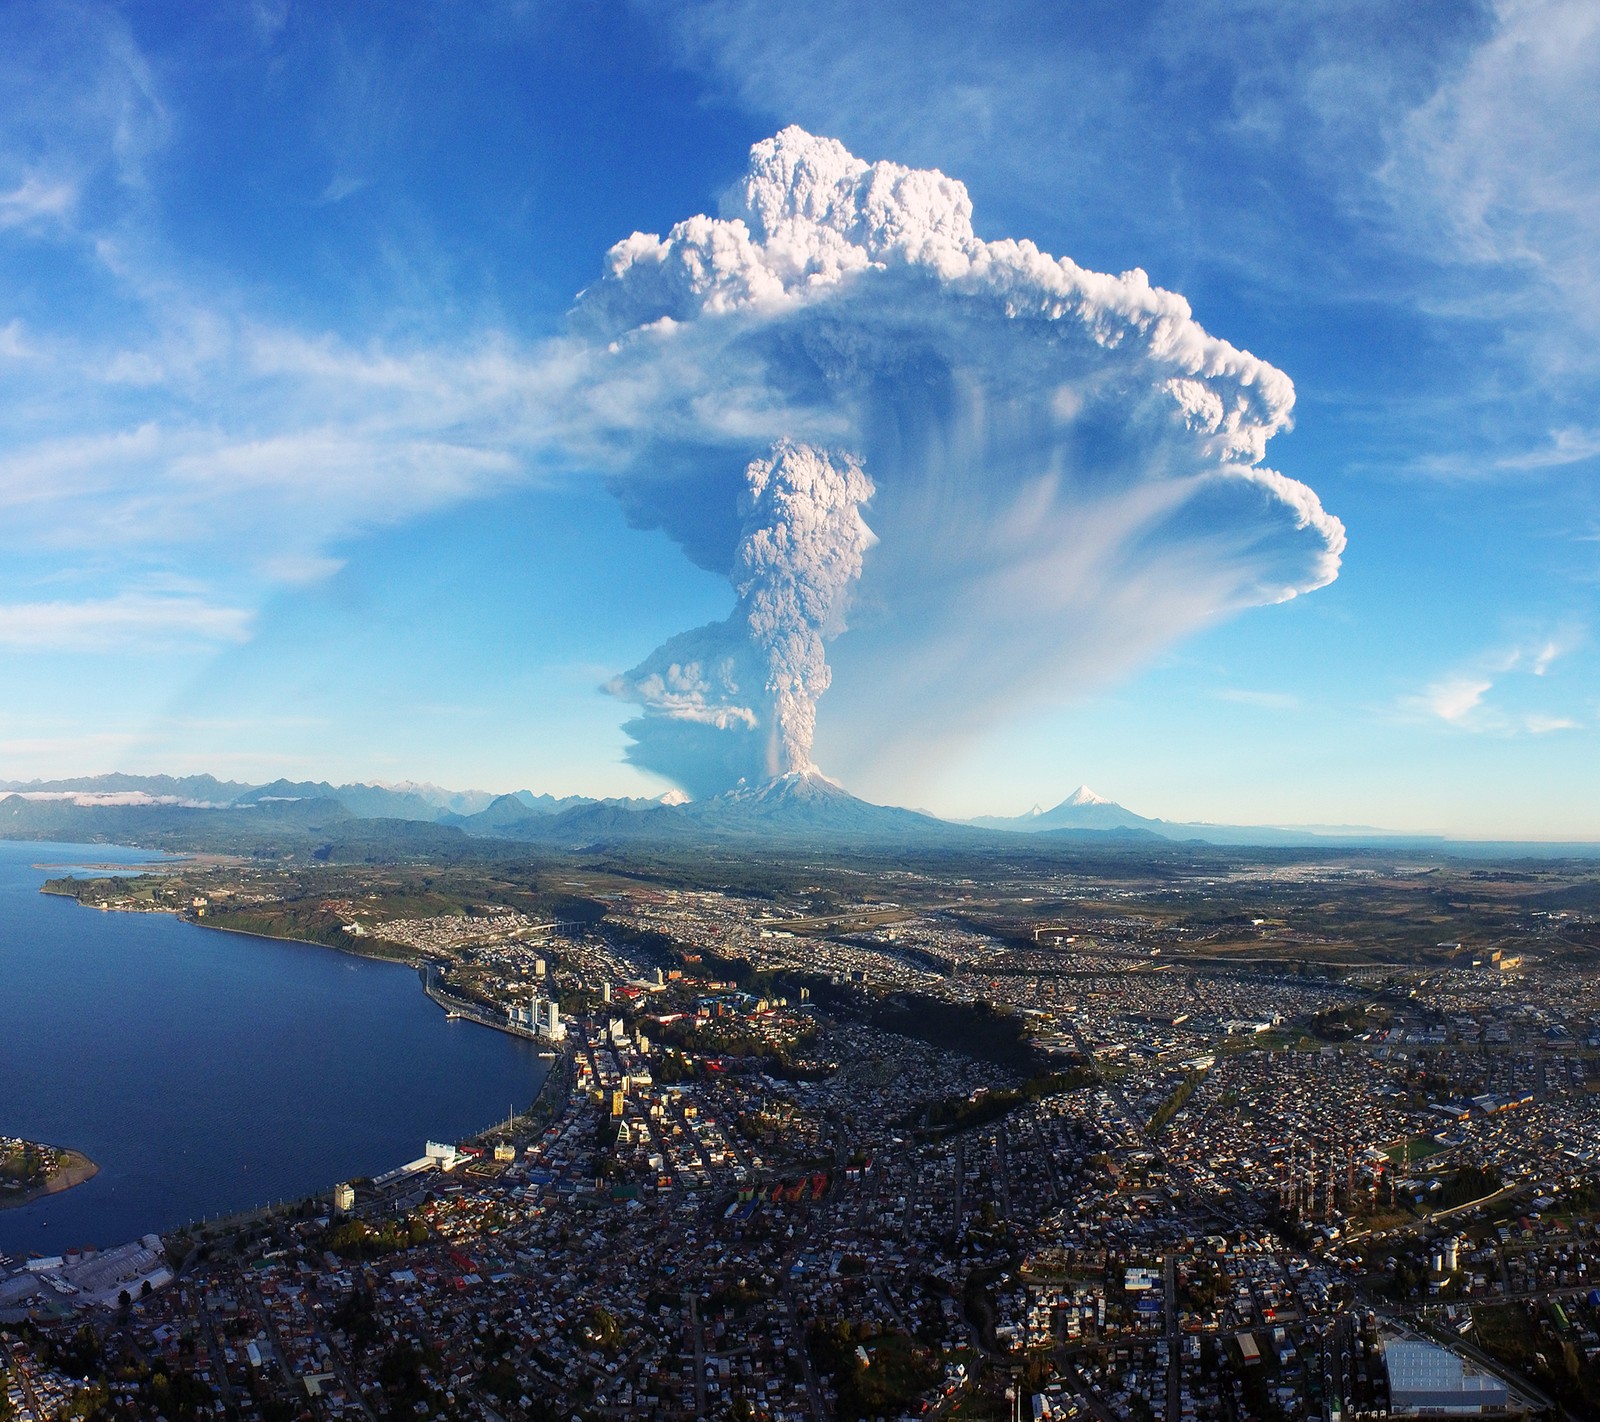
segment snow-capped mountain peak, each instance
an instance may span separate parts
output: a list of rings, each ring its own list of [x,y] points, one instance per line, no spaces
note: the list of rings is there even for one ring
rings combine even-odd
[[[973,825],[984,828],[1029,832],[1056,830],[1101,830],[1147,828],[1157,823],[1132,812],[1092,790],[1086,785],[1080,785],[1070,796],[1046,810],[1036,805],[1026,813],[1012,817],[986,817],[969,821]]]

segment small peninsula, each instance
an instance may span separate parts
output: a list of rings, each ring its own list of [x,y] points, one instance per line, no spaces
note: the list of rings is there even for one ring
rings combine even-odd
[[[87,1181],[99,1172],[98,1165],[80,1152],[12,1137],[0,1136],[0,1209],[27,1204],[43,1196],[62,1192]]]

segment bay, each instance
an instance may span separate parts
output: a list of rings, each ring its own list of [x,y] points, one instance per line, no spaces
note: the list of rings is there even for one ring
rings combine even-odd
[[[52,1253],[83,1245],[109,1246],[192,1220],[325,1191],[340,1180],[373,1175],[420,1156],[426,1139],[458,1140],[529,1104],[547,1071],[532,1043],[464,1021],[452,1021],[423,993],[415,970],[323,948],[218,932],[165,915],[100,912],[38,889],[67,866],[136,866],[159,857],[119,847],[0,842],[0,1132],[83,1151],[101,1167],[95,1179],[65,1192],[0,1212],[0,1253]]]

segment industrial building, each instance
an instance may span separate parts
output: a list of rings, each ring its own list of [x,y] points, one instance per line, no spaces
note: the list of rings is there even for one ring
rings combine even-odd
[[[1495,1415],[1509,1409],[1509,1388],[1498,1377],[1478,1370],[1450,1350],[1423,1341],[1392,1339],[1385,1343],[1384,1358],[1389,1383],[1391,1416],[1445,1417]]]

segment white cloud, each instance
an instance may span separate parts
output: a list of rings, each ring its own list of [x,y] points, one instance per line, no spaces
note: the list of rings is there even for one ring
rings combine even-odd
[[[0,192],[0,228],[23,226],[45,220],[61,222],[71,210],[76,199],[75,186],[68,182],[53,182],[31,174],[9,192]]]
[[[248,634],[251,614],[241,609],[218,606],[194,597],[153,594],[125,593],[114,597],[92,600],[0,604],[0,645],[16,652],[63,652],[86,651],[141,652],[156,649],[243,641]]]
[[[1567,715],[1542,709],[1519,708],[1514,703],[1531,689],[1528,679],[1545,679],[1553,666],[1581,643],[1581,633],[1569,628],[1555,635],[1540,637],[1481,654],[1471,665],[1435,680],[1422,693],[1401,697],[1400,706],[1406,714],[1442,721],[1460,730],[1497,735],[1540,734],[1581,727],[1578,721]]]
[[[0,327],[0,358],[15,360],[24,360],[31,354],[24,338],[22,323],[17,317]]]
[[[1569,717],[1545,715],[1534,713],[1523,718],[1523,725],[1529,734],[1539,735],[1568,730],[1577,730],[1582,729],[1581,723]]]
[[[112,6],[83,3],[9,7],[5,45],[0,52],[0,172],[12,186],[10,198],[0,199],[0,211],[19,212],[23,220],[64,222],[86,198],[86,189],[114,184],[123,191],[120,204],[106,191],[99,197],[113,208],[132,200],[144,183],[144,164],[169,138],[170,120],[153,73],[122,15]]]
[[[1485,695],[1493,689],[1493,681],[1469,676],[1453,676],[1435,683],[1412,702],[1434,716],[1455,725],[1461,725],[1482,705]]]
[[[1494,467],[1503,470],[1538,470],[1556,468],[1600,457],[1600,430],[1566,426],[1551,432],[1547,442],[1531,449],[1498,457],[1494,462]]]
[[[1502,430],[1493,431],[1491,444],[1478,441],[1471,449],[1454,446],[1442,437],[1425,453],[1405,461],[1399,468],[1404,473],[1442,481],[1473,481],[1502,480],[1509,475],[1560,475],[1563,470],[1600,458],[1600,431],[1570,424],[1528,435]]]
[[[461,350],[355,351],[336,343],[214,318],[184,318],[184,328],[198,324],[210,333],[176,360],[162,334],[148,352],[122,348],[110,359],[56,342],[35,353],[29,372],[34,399],[14,406],[0,463],[0,501],[12,547],[94,550],[98,556],[160,548],[190,550],[204,562],[228,547],[231,562],[251,569],[304,568],[333,555],[337,541],[549,474],[565,463],[552,452],[565,370],[560,343],[532,350],[478,342]],[[27,414],[40,409],[53,423],[30,429]],[[135,365],[140,389],[126,388]]]
[[[292,553],[279,556],[268,556],[259,565],[260,573],[272,583],[295,587],[323,582],[337,575],[347,565],[344,559],[334,557]]]
[[[1568,626],[1553,634],[1530,637],[1499,652],[1485,655],[1483,664],[1495,674],[1517,671],[1538,677],[1544,677],[1553,665],[1576,649],[1584,640],[1581,630]]]
[[[328,183],[317,199],[317,205],[337,204],[368,187],[371,181],[364,177],[345,174],[336,174]]]
[[[1533,653],[1529,669],[1534,676],[1543,676],[1551,666],[1566,650],[1563,646],[1551,639]]]
[[[1600,331],[1600,255],[1592,236],[1600,227],[1600,135],[1593,122],[1595,93],[1600,92],[1600,10],[1587,0],[1497,0],[1491,32],[1433,94],[1399,124],[1385,175],[1398,210],[1410,229],[1451,259],[1494,264],[1523,272],[1535,283],[1526,296],[1591,337]]]

